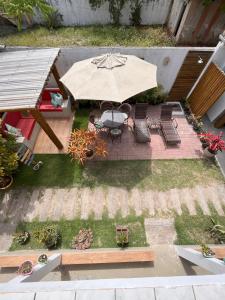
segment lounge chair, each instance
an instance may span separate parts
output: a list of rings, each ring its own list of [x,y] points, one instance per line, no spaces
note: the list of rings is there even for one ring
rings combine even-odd
[[[151,141],[150,132],[148,125],[147,113],[148,105],[147,103],[137,103],[135,106],[135,112],[134,125],[133,129],[136,142],[139,143],[146,143]]]
[[[160,124],[161,131],[164,137],[166,144],[176,145],[181,143],[181,140],[177,130],[178,125],[175,119],[173,118],[172,117],[172,106],[166,105],[162,105],[161,109]]]

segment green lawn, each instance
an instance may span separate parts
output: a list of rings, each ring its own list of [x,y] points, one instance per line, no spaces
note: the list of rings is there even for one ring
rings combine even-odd
[[[177,239],[176,244],[181,245],[199,245],[203,243],[208,244],[215,244],[219,242],[211,236],[209,230],[212,225],[211,216],[203,215],[202,211],[198,208],[197,215],[191,216],[185,208],[182,215],[175,217],[175,226],[177,234]],[[225,216],[219,216],[213,207],[211,207],[212,218],[218,223],[225,226]]]
[[[44,27],[39,27],[27,30],[20,33],[11,33],[0,29],[0,44],[5,44],[11,46],[30,46],[34,47],[43,46],[53,47],[74,46],[136,46],[140,47],[163,46],[174,46],[175,42],[169,37],[165,29],[161,26],[141,26],[143,27],[123,26],[117,27],[108,25],[100,26],[67,27],[63,27],[54,30],[50,30]]]
[[[29,167],[22,165],[18,170],[14,177],[14,187],[70,187],[74,186],[83,187],[89,187],[93,188],[99,186],[107,187],[112,186],[130,189],[135,187],[145,190],[151,189],[160,191],[164,191],[175,188],[193,187],[198,184],[206,185],[213,182],[224,182],[224,179],[218,167],[212,162],[204,160],[163,160],[141,161],[95,161],[89,162],[83,167],[71,160],[68,155],[56,154],[48,155],[36,155],[36,160],[42,160],[44,164],[39,171],[35,172]]]
[[[61,248],[71,248],[71,242],[73,237],[78,234],[79,230],[82,228],[91,228],[93,233],[93,241],[92,248],[112,248],[117,247],[115,237],[115,226],[119,224],[120,225],[128,225],[129,231],[129,246],[134,247],[138,247],[147,246],[144,225],[144,218],[142,217],[131,216],[122,219],[119,215],[116,219],[109,219],[105,217],[101,220],[94,220],[90,218],[89,220],[79,220],[79,219],[71,221],[61,220],[57,222],[41,222],[35,221],[31,223],[23,223],[19,224],[16,231],[19,232],[25,230],[31,232],[31,237],[29,242],[25,245],[21,246],[17,244],[12,243],[10,250],[34,249],[38,249],[43,248],[43,245],[38,243],[32,235],[33,231],[38,229],[47,224],[57,224],[59,227],[61,232],[62,238],[61,244],[58,246]]]
[[[88,125],[88,118],[90,113],[90,109],[82,108],[77,110],[76,109],[75,116],[75,117],[73,125],[73,129],[87,129]]]

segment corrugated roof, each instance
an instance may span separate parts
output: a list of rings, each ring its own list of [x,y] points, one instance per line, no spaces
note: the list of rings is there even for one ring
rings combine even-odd
[[[51,68],[55,61],[59,53],[60,49],[56,48],[51,48],[49,49],[40,49],[20,51],[4,51],[0,53],[0,111],[14,110],[19,109],[30,109],[35,108],[43,88],[51,70]]]

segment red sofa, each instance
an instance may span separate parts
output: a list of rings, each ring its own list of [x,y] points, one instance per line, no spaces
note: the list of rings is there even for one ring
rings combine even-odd
[[[36,122],[34,118],[30,115],[26,116],[23,116],[21,112],[7,112],[3,118],[2,123],[2,129],[5,131],[7,131],[5,124],[8,124],[21,130],[22,135],[28,140],[30,139],[30,138]]]
[[[50,93],[59,93],[61,94],[59,89],[57,88],[45,88],[41,96],[41,98],[39,104],[39,111],[44,112],[62,112],[63,110],[63,108],[61,107],[56,107],[51,104],[51,97]]]

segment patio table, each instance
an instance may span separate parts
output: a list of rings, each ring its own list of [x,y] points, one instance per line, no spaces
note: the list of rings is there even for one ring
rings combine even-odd
[[[104,111],[100,119],[100,120],[104,125],[104,127],[111,128],[111,129],[120,127],[128,117],[129,116],[125,113],[115,110],[107,110],[105,111]]]

